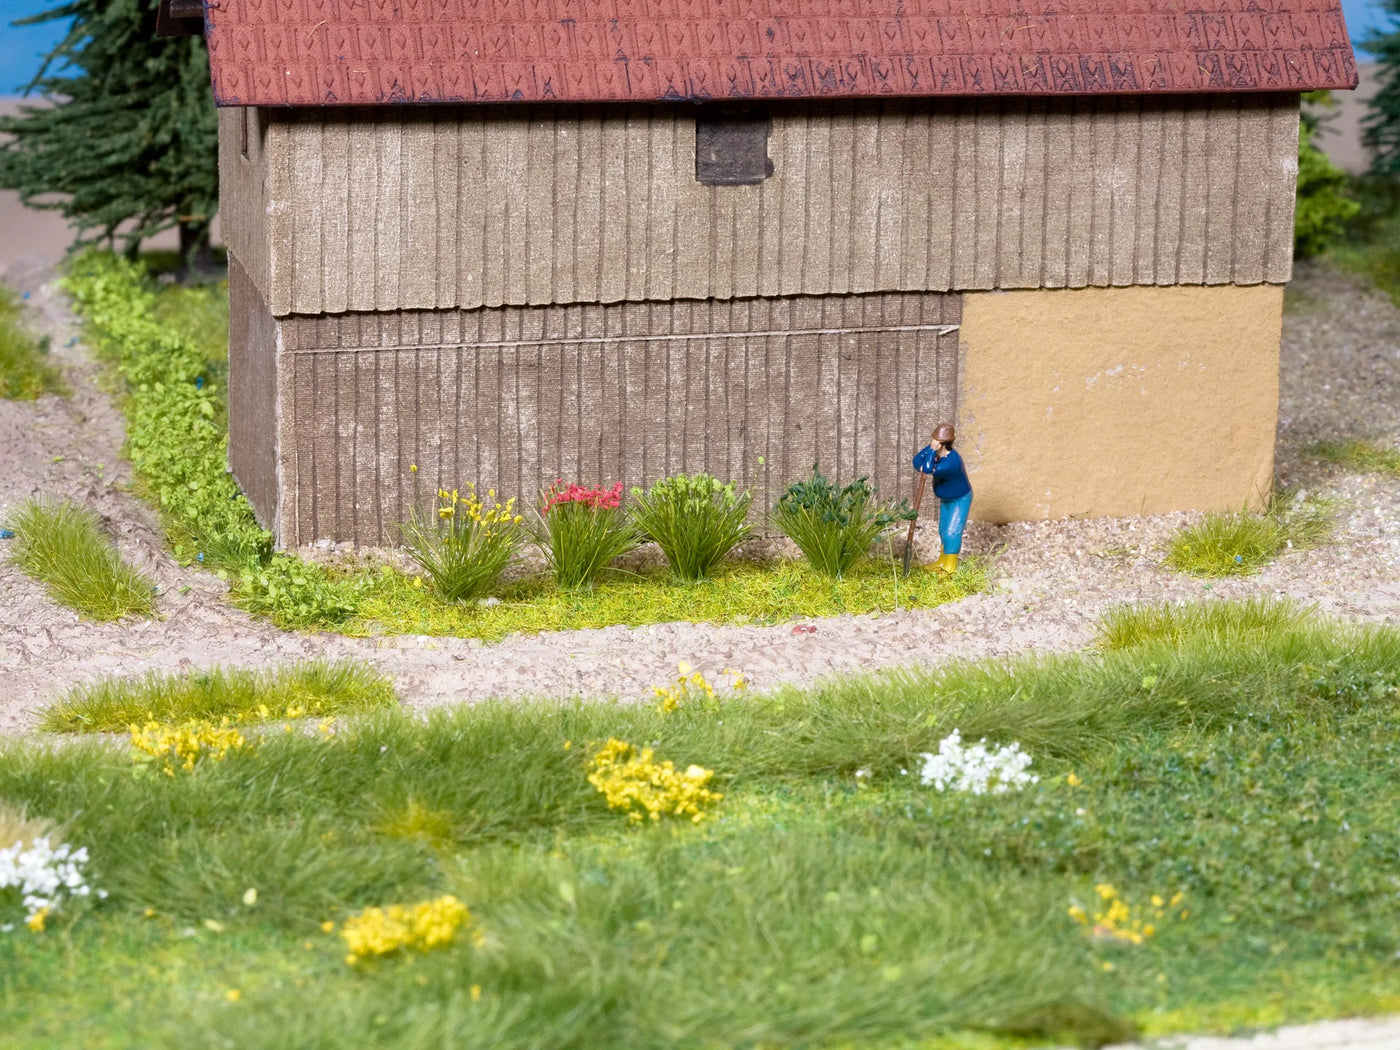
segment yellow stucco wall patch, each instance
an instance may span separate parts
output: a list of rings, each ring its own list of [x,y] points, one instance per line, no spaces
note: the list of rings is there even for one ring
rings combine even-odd
[[[1163,512],[1180,509],[1232,509],[1261,505],[1271,488],[1278,396],[1278,369],[1283,287],[1222,285],[965,293],[962,316],[958,447],[967,462],[974,487],[973,518],[996,521]]]

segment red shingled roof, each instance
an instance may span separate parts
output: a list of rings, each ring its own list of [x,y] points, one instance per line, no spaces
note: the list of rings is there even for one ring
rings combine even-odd
[[[1338,0],[207,0],[206,20],[215,96],[220,105],[345,105],[452,102],[697,100],[719,98],[841,98],[894,96],[1283,91],[1355,87],[1357,74]]]

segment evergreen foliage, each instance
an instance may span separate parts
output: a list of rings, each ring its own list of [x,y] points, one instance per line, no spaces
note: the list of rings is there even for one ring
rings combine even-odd
[[[1371,33],[1361,44],[1376,57],[1380,85],[1369,104],[1369,113],[1363,122],[1364,142],[1373,154],[1372,172],[1379,175],[1400,176],[1400,0],[1377,0],[1376,6],[1390,16],[1388,28]]]
[[[217,207],[217,118],[211,95],[207,53],[200,37],[161,38],[156,36],[157,0],[73,0],[16,25],[73,18],[71,27],[29,86],[51,104],[22,107],[19,116],[0,119],[0,133],[13,137],[0,147],[0,187],[18,191],[26,206],[59,210],[76,226],[77,243],[121,237],[128,252],[135,252],[143,238],[178,225],[185,264],[207,251],[210,223]]]

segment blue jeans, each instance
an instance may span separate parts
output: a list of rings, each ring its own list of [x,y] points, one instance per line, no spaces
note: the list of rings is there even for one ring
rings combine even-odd
[[[956,555],[960,553],[963,533],[972,501],[972,492],[956,500],[940,500],[939,531],[943,554]]]

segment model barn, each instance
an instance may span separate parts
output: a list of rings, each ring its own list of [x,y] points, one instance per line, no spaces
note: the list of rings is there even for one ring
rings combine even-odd
[[[704,471],[754,484],[759,507],[817,462],[842,480],[867,474],[891,496],[911,485],[910,457],[940,419],[953,419],[977,490],[973,516],[998,520],[1256,505],[1271,489],[1283,285],[1290,279],[1300,91],[1355,86],[1355,66],[1337,0],[207,0],[174,0],[168,15],[203,14],[220,117],[221,216],[230,264],[230,465],[263,521],[286,546],[322,539],[393,542],[419,477],[451,487],[468,481],[528,500],[553,478],[640,485],[670,473]]]

